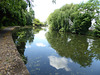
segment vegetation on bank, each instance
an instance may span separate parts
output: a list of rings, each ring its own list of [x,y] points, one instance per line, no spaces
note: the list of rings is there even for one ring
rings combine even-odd
[[[21,0],[0,0],[0,28],[3,26],[11,26],[20,25],[18,26],[32,25],[32,21],[34,18],[34,11],[33,11],[31,6],[30,5],[29,10],[28,12],[27,8],[29,5],[27,1]]]
[[[33,21],[33,26],[43,26],[46,25],[42,22],[40,22],[40,20],[35,18]]]
[[[42,23],[44,22],[40,22],[40,20],[35,18],[33,21],[33,26],[37,27],[40,26],[46,26],[48,24],[46,22]]]
[[[29,25],[33,26],[33,21],[35,17],[34,18],[35,13],[34,15],[34,10],[31,8],[35,5],[32,4],[33,0],[0,0],[0,29],[2,29],[2,27],[13,26],[31,26]],[[36,22],[39,24],[34,24],[38,26],[40,23],[40,26],[44,24],[43,23],[39,21],[41,23]],[[54,0],[53,1],[54,3]]]
[[[91,28],[92,22],[91,24],[92,20],[95,20],[94,26],[95,24],[95,29],[93,31],[95,35],[95,36],[99,36],[100,38],[100,1],[98,0],[89,0],[88,2],[79,4],[67,4],[60,8],[61,9],[56,9],[54,12],[49,15],[48,20],[47,20],[49,25],[52,30],[60,31],[64,31],[65,33],[65,31],[74,33],[79,34],[86,34],[89,30],[90,26]]]

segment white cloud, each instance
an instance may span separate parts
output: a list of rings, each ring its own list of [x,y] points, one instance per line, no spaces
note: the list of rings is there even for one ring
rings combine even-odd
[[[72,70],[68,67],[68,60],[66,58],[62,57],[50,56],[48,57],[50,61],[50,65],[56,68],[57,69],[63,69],[63,67],[66,71],[70,71]],[[69,62],[72,62],[71,59]]]
[[[43,47],[47,46],[46,45],[42,43],[36,43],[36,46]]]
[[[35,17],[39,19],[41,19],[39,20],[44,22],[46,20],[50,13],[52,13],[54,10],[59,8],[66,4],[75,3],[80,3],[84,1],[85,2],[89,0],[56,0],[56,4],[54,4],[53,5],[52,0],[34,0],[34,8],[33,8],[35,12]]]

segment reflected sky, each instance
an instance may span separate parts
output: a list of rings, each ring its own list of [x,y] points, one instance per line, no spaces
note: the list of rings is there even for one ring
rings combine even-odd
[[[46,39],[45,34],[47,32],[43,31],[41,31],[37,34],[35,34],[35,37],[40,38],[38,39],[45,40]]]
[[[90,37],[82,35],[78,35],[66,33],[60,33],[53,31],[48,31],[48,29],[47,28],[43,28],[43,29],[37,32],[36,28],[35,30],[34,28],[32,31],[31,37],[32,35],[31,44],[30,42],[28,34],[26,35],[28,36],[25,41],[24,39],[25,37],[18,37],[15,42],[17,42],[18,47],[21,48],[20,50],[24,49],[24,56],[27,57],[27,62],[26,66],[29,71],[31,75],[100,75],[100,43],[100,39],[98,38]],[[25,31],[20,31],[20,33],[24,32]],[[21,45],[21,46],[18,45],[22,44]],[[28,29],[27,30],[29,33]],[[26,30],[25,28],[24,30]],[[21,34],[19,35],[21,36]]]
[[[30,44],[29,46],[25,46],[25,48],[31,48]]]

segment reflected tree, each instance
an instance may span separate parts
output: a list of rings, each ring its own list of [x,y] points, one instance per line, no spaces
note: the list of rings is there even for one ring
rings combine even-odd
[[[19,52],[25,64],[27,63],[27,57],[24,56],[25,46],[27,42],[32,43],[34,39],[34,34],[39,32],[41,29],[42,28],[34,28],[30,27],[32,28],[22,28],[14,31],[12,36],[13,36],[14,41]]]
[[[60,55],[67,58],[70,58],[75,62],[79,64],[83,67],[91,66],[92,60],[95,56],[94,53],[96,48],[93,50],[88,50],[88,46],[87,37],[83,35],[83,36],[72,34],[60,32],[60,33],[54,31],[50,31],[46,33],[46,37],[52,48],[54,48],[59,54]]]
[[[40,29],[41,30],[43,29],[39,26],[40,27],[33,27],[33,33],[35,34],[39,33]]]
[[[97,39],[93,41],[93,46],[91,47],[92,51],[94,54],[97,60],[100,60],[100,39],[98,38],[94,38]]]
[[[32,29],[33,28],[27,29],[29,28],[23,28],[21,29],[17,30],[19,31],[14,31],[13,34],[13,38],[17,48],[25,64],[27,63],[27,57],[24,56],[24,53],[26,42],[29,41],[29,43],[33,42],[34,36]]]

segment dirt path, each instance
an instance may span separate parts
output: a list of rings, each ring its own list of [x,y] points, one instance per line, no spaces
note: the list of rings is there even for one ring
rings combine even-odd
[[[15,45],[13,41],[11,31],[16,27],[10,27],[5,29],[1,31],[0,32],[0,75],[29,75],[29,73],[25,65],[24,64],[24,63],[21,58],[20,55],[17,50]]]

